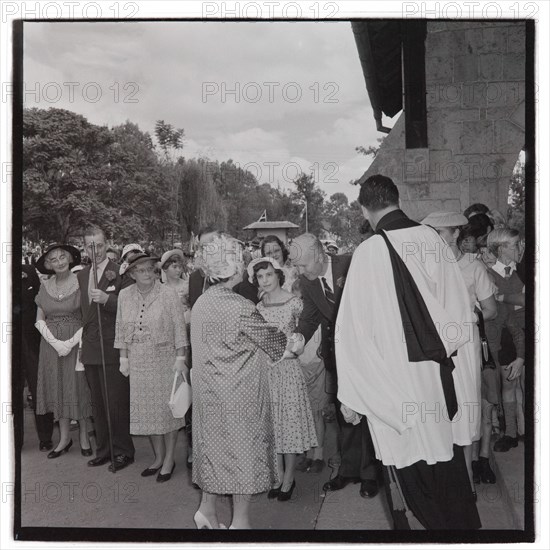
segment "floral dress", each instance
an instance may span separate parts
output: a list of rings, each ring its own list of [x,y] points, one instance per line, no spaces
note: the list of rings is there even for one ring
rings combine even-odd
[[[286,359],[271,366],[268,371],[275,433],[275,447],[277,453],[301,453],[318,445],[308,392],[301,365],[298,359]],[[261,315],[271,326],[276,327],[287,336],[295,331],[303,307],[302,300],[295,296],[283,303],[271,304],[258,303],[257,308]]]

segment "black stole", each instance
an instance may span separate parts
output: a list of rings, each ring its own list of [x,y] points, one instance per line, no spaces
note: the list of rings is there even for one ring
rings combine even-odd
[[[431,361],[439,363],[440,367],[440,376],[449,418],[453,419],[458,409],[457,400],[452,373],[454,366],[452,358],[447,356],[446,351],[422,296],[414,280],[405,264],[388,239],[383,229],[396,229],[420,225],[408,219],[402,211],[396,210],[383,217],[377,226],[376,234],[380,235],[385,241],[389,252],[394,279],[395,289],[401,315],[409,360],[410,362]]]

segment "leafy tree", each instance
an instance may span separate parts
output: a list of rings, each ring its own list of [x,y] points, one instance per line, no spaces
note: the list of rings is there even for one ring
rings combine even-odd
[[[110,151],[112,136],[108,128],[92,125],[82,116],[63,109],[25,109],[23,123],[23,202],[23,223],[26,235],[36,240],[67,241],[77,236],[85,224],[92,223],[101,223],[108,219],[117,220],[116,209],[112,207],[110,200],[112,193],[112,168],[110,162]]]
[[[157,120],[155,127],[155,135],[159,143],[159,145],[164,154],[166,160],[168,160],[170,151],[173,150],[178,150],[183,147],[184,133],[184,129],[176,129],[170,124],[164,122],[164,120]]]
[[[364,239],[360,232],[364,220],[360,206],[357,201],[353,201],[350,206],[347,196],[343,193],[334,193],[326,203],[326,218],[329,224],[331,234],[335,235],[338,246],[342,249],[352,250]]]
[[[301,203],[304,208],[307,204],[308,227],[308,231],[313,234],[320,235],[321,231],[325,229],[323,222],[324,214],[324,204],[325,192],[316,186],[313,174],[307,175],[302,173],[293,182],[297,189],[291,194],[291,199],[296,202]],[[300,222],[300,227],[301,231],[306,231],[305,215]]]
[[[525,165],[524,161],[518,160],[513,172],[509,190],[508,201],[508,210],[507,215],[508,221],[508,225],[523,232],[525,228]]]

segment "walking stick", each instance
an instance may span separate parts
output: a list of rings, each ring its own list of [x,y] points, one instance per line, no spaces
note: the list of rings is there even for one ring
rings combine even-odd
[[[102,329],[101,311],[99,302],[96,302],[97,310],[100,344],[102,367],[104,390],[104,397],[108,430],[111,464],[113,473],[117,472],[114,465],[114,452],[111,423],[106,371],[103,334]],[[95,248],[96,246],[95,241],[92,241],[92,266],[94,278],[94,285],[96,290],[98,287],[96,253]]]

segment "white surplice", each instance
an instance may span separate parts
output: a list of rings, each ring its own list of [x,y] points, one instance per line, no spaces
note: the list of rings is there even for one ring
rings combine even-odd
[[[381,236],[375,235],[360,245],[353,256],[339,309],[336,331],[336,359],[338,375],[338,399],[345,405],[367,417],[377,456],[384,464],[403,468],[423,459],[429,464],[448,461],[453,457],[453,444],[466,445],[479,438],[480,418],[478,387],[472,379],[471,365],[476,363],[473,330],[475,317],[470,308],[467,289],[453,254],[434,230],[426,225],[411,228],[388,231],[387,236],[409,270],[423,298],[449,357],[455,351],[453,376],[459,409],[452,423],[448,418],[440,376],[440,364],[431,361],[409,362],[402,322],[395,290],[393,274],[387,245]]]

